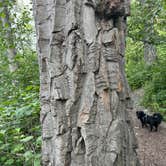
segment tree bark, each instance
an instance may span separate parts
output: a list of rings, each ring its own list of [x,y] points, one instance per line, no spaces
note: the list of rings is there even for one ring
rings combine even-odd
[[[1,17],[2,22],[4,30],[5,28],[6,30],[5,35],[6,39],[7,49],[7,55],[9,63],[9,70],[12,72],[16,71],[18,67],[16,62],[15,61],[15,57],[17,53],[16,49],[14,45],[13,33],[12,32],[11,27],[11,23],[9,17],[10,16],[8,8],[6,2],[4,0],[0,0],[0,2],[4,5],[3,8],[4,17]],[[7,25],[7,29],[6,27]]]
[[[157,59],[157,56],[156,47],[152,44],[145,42],[144,43],[144,58],[145,64],[149,66],[153,64]]]
[[[126,32],[126,18],[129,14],[129,0],[104,0],[34,0],[34,12],[37,36],[37,43],[40,71],[40,89],[41,111],[42,137],[42,164],[45,166],[135,166],[139,165],[136,152],[136,142],[131,123],[127,110],[129,107],[130,96],[127,82],[124,71],[125,34]]]
[[[156,47],[152,42],[150,38],[151,37],[155,34],[154,31],[154,18],[152,15],[151,18],[144,23],[144,35],[143,39],[144,43],[143,41],[144,47],[144,58],[145,64],[150,66],[151,65],[157,60],[157,54]],[[139,0],[140,3],[142,7],[146,9],[143,10],[147,10],[147,13],[152,13],[150,12],[154,9],[151,7],[151,3],[148,3],[144,0]]]

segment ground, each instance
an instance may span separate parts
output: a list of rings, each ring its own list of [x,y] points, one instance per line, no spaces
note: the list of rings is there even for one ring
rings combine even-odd
[[[141,125],[140,121],[136,118],[136,116],[135,112],[138,110],[146,109],[144,108],[141,105],[140,107],[139,101],[141,97],[143,94],[142,90],[138,90],[133,93],[132,96],[134,103],[134,107],[132,111],[131,109],[131,116],[133,120],[134,129],[135,133],[138,143],[138,148],[137,150],[138,154],[141,164],[141,166],[166,166],[166,123],[162,122],[159,128],[158,132],[152,131],[154,132],[150,132],[149,129],[150,128],[142,128]]]

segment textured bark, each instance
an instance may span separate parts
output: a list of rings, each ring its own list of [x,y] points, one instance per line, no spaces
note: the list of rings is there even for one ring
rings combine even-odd
[[[3,26],[3,28],[7,28],[5,27],[8,26],[6,32],[6,42],[8,46],[7,51],[7,55],[9,63],[9,70],[12,72],[14,72],[18,67],[15,61],[15,57],[17,53],[16,48],[15,50],[14,43],[13,34],[11,28],[11,24],[9,18],[9,14],[10,16],[8,8],[6,5],[5,0],[0,0],[0,2],[4,5],[3,8],[4,17],[1,17],[2,22]]]
[[[146,64],[148,65],[152,65],[157,59],[157,54],[155,46],[152,44],[151,44],[144,42],[144,59]]]
[[[40,89],[41,111],[42,137],[42,162],[44,166],[135,166],[139,165],[136,153],[136,141],[130,121],[127,110],[129,106],[130,97],[129,90],[124,71],[125,32],[126,30],[126,16],[129,15],[129,0],[124,0],[105,1],[99,0],[34,0],[34,13],[36,25],[40,73],[41,88]]]
[[[157,54],[156,47],[152,42],[149,37],[149,36],[153,36],[154,34],[154,19],[152,16],[150,20],[149,19],[147,24],[147,22],[145,22],[144,29],[144,35],[143,39],[144,43],[143,42],[144,46],[144,60],[146,65],[152,65],[157,59]],[[145,0],[139,0],[140,4],[144,7],[146,7],[147,3]],[[150,13],[152,9],[151,6],[150,4],[149,6],[150,3],[147,4],[149,5],[146,10],[148,10]]]

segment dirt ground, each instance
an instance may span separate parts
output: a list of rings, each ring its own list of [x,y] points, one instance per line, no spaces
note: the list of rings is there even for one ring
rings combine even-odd
[[[137,139],[138,143],[138,147],[137,151],[141,164],[141,166],[166,166],[166,123],[162,122],[159,127],[157,132],[154,131],[152,132],[149,131],[149,128],[142,128],[141,125],[140,121],[136,118],[136,116],[135,112],[138,110],[145,109],[139,105],[139,101],[143,93],[141,90],[140,90],[133,93],[134,107],[134,108],[131,113],[131,114],[133,121],[134,129]]]

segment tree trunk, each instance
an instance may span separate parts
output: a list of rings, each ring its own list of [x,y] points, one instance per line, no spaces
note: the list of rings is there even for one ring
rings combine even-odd
[[[146,65],[152,65],[157,59],[157,55],[156,48],[154,44],[152,44],[152,42],[150,38],[155,34],[154,31],[154,16],[150,16],[152,17],[144,23],[144,35],[143,39],[144,43],[143,42],[144,46],[144,60]],[[151,3],[147,2],[144,0],[139,0],[140,4],[144,9],[147,13],[152,13],[150,12],[154,9],[151,7]]]
[[[157,54],[156,49],[154,45],[146,42],[144,42],[144,60],[147,66],[148,65],[152,65],[157,59]]]
[[[9,70],[12,72],[16,71],[18,67],[15,61],[15,57],[17,53],[16,48],[15,50],[13,35],[11,28],[11,24],[9,18],[10,15],[9,12],[7,5],[5,1],[6,0],[0,0],[0,1],[2,4],[3,6],[4,4],[3,9],[4,17],[1,17],[2,22],[4,30],[5,28],[6,30],[5,34],[6,36],[6,43],[8,48],[7,49],[7,55],[9,63]]]
[[[41,110],[42,138],[42,162],[44,166],[135,166],[139,165],[136,153],[136,142],[129,116],[127,111],[130,99],[129,90],[124,71],[125,32],[126,30],[126,18],[129,13],[129,4],[128,0],[123,1],[117,0],[59,0],[34,0],[34,13],[36,25],[38,50],[40,71],[40,81],[41,86],[40,90]]]

